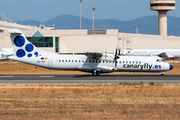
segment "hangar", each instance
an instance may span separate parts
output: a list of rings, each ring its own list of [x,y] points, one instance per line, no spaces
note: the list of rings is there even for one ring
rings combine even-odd
[[[124,49],[179,49],[180,41],[180,37],[174,36],[169,36],[151,35],[139,34],[123,33],[119,33],[117,29],[95,30],[88,30],[84,29],[78,30],[72,29],[74,30],[57,30],[53,27],[47,27],[43,26],[39,27],[36,26],[22,25],[15,23],[3,21],[0,21],[0,49],[3,48],[11,48],[12,46],[8,31],[8,29],[14,29],[12,28],[20,29],[22,30],[24,34],[30,42],[31,42],[37,47],[44,50],[63,54],[81,53],[88,52],[105,52],[114,53],[116,48],[121,48],[121,54],[123,50]]]

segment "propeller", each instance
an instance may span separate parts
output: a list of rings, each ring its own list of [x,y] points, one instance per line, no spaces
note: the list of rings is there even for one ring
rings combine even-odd
[[[119,47],[119,51],[118,55],[121,55],[121,49]]]
[[[120,50],[119,48],[119,53],[117,53],[117,48],[116,48],[114,60],[115,62],[115,69],[117,66],[117,59],[121,58],[118,56],[120,54]]]

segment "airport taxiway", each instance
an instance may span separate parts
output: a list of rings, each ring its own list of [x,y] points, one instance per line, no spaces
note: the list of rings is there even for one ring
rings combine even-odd
[[[180,75],[174,74],[175,75],[167,74],[163,76],[162,76],[158,74],[148,75],[150,74],[141,75],[135,74],[137,75],[130,75],[126,74],[122,75],[115,75],[103,74],[99,76],[93,76],[89,74],[82,75],[66,75],[68,74],[58,75],[51,74],[47,75],[0,75],[0,84],[41,84],[57,84],[55,83],[62,84],[98,84],[109,83],[107,84],[115,83],[126,82],[133,83],[137,83],[142,81],[144,83],[154,82],[155,83],[160,83],[164,84],[171,83],[180,83]]]

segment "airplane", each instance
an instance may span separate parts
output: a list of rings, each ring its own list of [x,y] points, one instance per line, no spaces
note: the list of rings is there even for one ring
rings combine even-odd
[[[162,58],[166,57],[170,58],[175,57],[180,57],[180,49],[134,49],[130,50],[124,50],[123,53],[124,56],[149,56],[153,55],[154,56],[158,56]]]
[[[22,31],[18,29],[9,29],[10,36],[13,48],[10,48],[2,49],[1,55],[1,59],[8,59],[25,63],[45,68],[59,70],[73,70],[87,72],[92,73],[93,76],[97,76],[101,73],[108,73],[117,71],[122,72],[126,71],[127,72],[160,72],[161,76],[162,74],[163,76],[165,71],[173,70],[173,66],[166,62],[161,58],[157,56],[120,56],[117,52],[117,48],[115,54],[111,54],[106,52],[99,53],[101,52],[87,52],[81,55],[64,55],[56,53],[53,53],[41,50],[36,47],[31,43],[27,40]]]

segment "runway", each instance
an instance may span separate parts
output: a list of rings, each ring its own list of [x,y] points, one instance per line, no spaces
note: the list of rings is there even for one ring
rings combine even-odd
[[[99,84],[108,83],[106,84],[118,83],[123,82],[136,83],[143,81],[143,83],[147,83],[148,84],[150,82],[166,84],[169,83],[180,83],[180,75],[173,75],[167,74],[163,76],[155,74],[153,75],[146,74],[146,75],[124,75],[108,75],[106,74],[98,76],[86,75],[65,75],[55,75],[49,74],[51,75],[0,75],[0,84],[29,84],[56,84],[54,83],[63,84]]]

